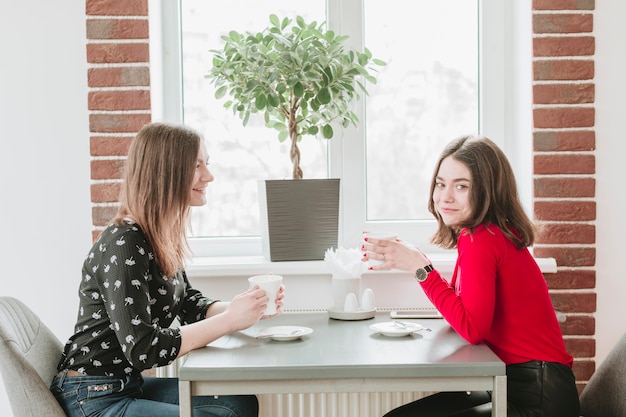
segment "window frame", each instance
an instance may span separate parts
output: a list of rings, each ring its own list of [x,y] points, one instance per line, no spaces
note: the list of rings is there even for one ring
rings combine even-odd
[[[532,200],[532,132],[531,111],[532,107],[531,44],[531,0],[481,0],[479,10],[480,49],[479,70],[479,131],[497,142],[509,157],[517,176],[519,191],[525,207],[530,211]],[[339,246],[354,247],[359,244],[358,238],[363,230],[390,230],[401,231],[401,237],[416,244],[427,253],[447,253],[428,242],[436,227],[436,220],[384,221],[366,222],[365,155],[365,132],[361,124],[356,128],[345,129],[342,134],[329,141],[329,177],[341,178],[341,194]],[[150,30],[151,88],[153,120],[182,122],[182,73],[180,55],[181,50],[180,13],[180,0],[160,0],[149,9]],[[189,238],[192,249],[196,257],[261,257],[261,237],[227,237]],[[363,25],[364,0],[327,0],[328,27],[349,36],[350,46],[361,49],[363,45]],[[365,120],[365,100],[355,102],[355,111],[361,121]]]

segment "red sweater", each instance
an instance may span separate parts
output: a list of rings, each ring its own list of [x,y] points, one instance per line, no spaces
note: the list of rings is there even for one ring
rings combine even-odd
[[[562,335],[543,274],[527,248],[520,250],[494,225],[477,227],[472,233],[467,228],[461,232],[457,243],[458,257],[450,284],[435,270],[430,273],[428,279],[421,284],[426,294],[450,325],[471,344],[486,343],[507,365],[534,360],[556,362],[571,366],[574,358],[566,351]]]

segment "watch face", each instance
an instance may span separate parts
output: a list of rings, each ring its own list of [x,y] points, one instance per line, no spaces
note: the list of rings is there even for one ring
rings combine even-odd
[[[415,274],[416,278],[419,282],[422,282],[426,280],[428,274],[426,270],[423,268],[418,268]]]

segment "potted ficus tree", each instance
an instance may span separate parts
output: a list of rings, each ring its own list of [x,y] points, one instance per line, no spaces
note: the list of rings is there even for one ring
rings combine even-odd
[[[374,73],[384,62],[374,58],[366,48],[361,52],[348,49],[344,44],[348,38],[325,28],[325,23],[307,23],[300,15],[293,20],[271,14],[270,26],[257,33],[231,31],[228,35],[222,37],[225,43],[221,50],[212,50],[213,64],[207,76],[216,87],[215,96],[219,99],[229,95],[224,107],[231,110],[241,118],[245,127],[252,114],[259,113],[263,115],[266,126],[277,130],[280,142],[290,139],[290,157],[293,165],[292,178],[300,181],[268,180],[260,182],[260,201],[264,233],[269,233],[269,259],[274,260],[293,260],[322,259],[326,248],[337,245],[339,180],[303,180],[298,143],[303,136],[310,135],[329,139],[333,137],[337,126],[344,128],[358,123],[358,118],[353,109],[353,102],[360,98],[361,93],[367,94],[365,82],[376,83]],[[273,216],[270,189],[288,192],[288,197],[279,197],[280,214]],[[313,220],[317,211],[329,206],[327,198],[333,198],[337,201],[334,214],[326,215],[325,220]],[[297,234],[293,237],[274,237],[272,224],[277,228],[286,227]],[[331,192],[311,189],[321,183],[329,183]],[[316,246],[310,249],[297,247],[300,242]],[[301,201],[306,195],[312,195],[313,201],[308,203]],[[279,240],[284,249],[301,253],[283,253]],[[321,236],[323,241],[318,243],[310,242]],[[287,203],[298,204],[298,207],[288,208]],[[284,188],[298,186],[296,191]],[[290,213],[294,216],[291,220],[287,218]]]

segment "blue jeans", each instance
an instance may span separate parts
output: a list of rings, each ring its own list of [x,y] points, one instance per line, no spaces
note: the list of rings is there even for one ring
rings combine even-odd
[[[50,389],[65,411],[68,417],[179,417],[180,413],[179,409],[178,382],[177,378],[159,378],[136,376],[121,379],[102,376],[77,376],[67,377],[64,373],[53,379]],[[209,396],[193,397],[192,401],[195,417],[258,417],[258,400],[253,394],[244,396]]]

